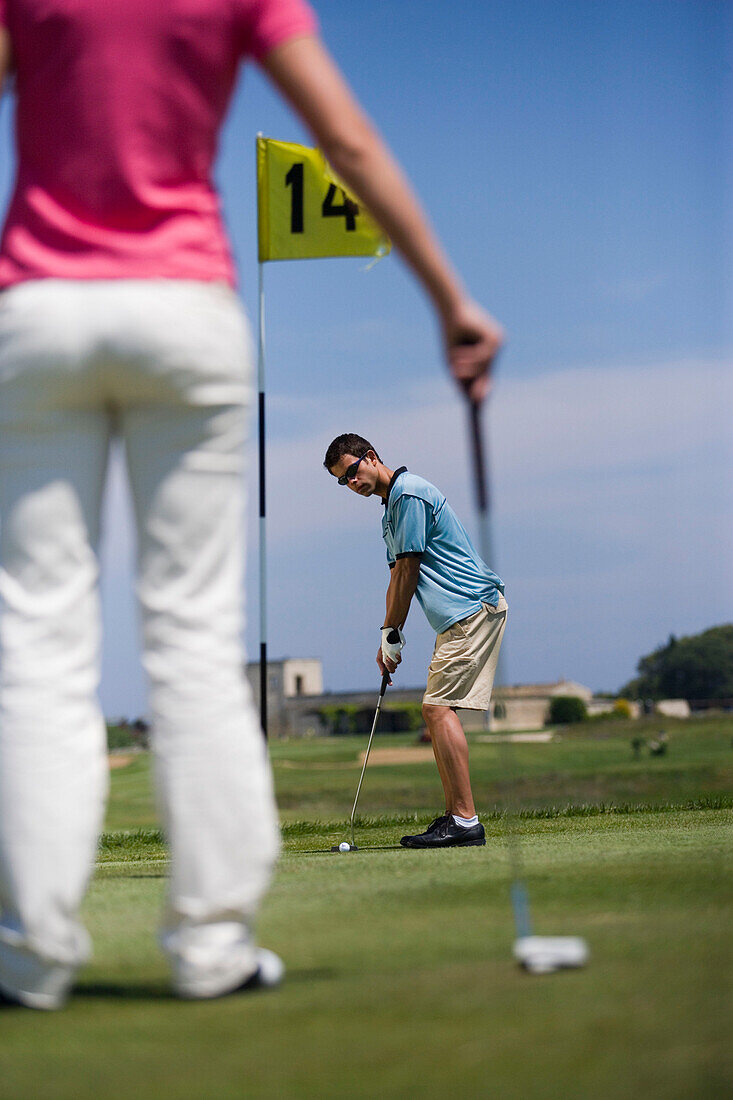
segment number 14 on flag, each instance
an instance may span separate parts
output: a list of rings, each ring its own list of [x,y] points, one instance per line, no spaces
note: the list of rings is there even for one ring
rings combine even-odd
[[[332,170],[319,150],[300,145],[257,137],[258,225],[259,261],[352,256],[383,256],[391,250],[389,239],[361,204],[352,197]]]

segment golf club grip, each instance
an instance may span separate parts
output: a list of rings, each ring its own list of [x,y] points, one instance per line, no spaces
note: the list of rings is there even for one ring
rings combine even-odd
[[[483,515],[488,511],[488,492],[485,468],[485,460],[480,415],[481,406],[477,402],[469,401],[469,409],[471,424],[471,434],[472,438],[476,495],[479,512]]]
[[[387,687],[389,682],[390,676],[389,672],[385,671],[383,674],[381,683],[380,692],[380,698],[384,696]]]

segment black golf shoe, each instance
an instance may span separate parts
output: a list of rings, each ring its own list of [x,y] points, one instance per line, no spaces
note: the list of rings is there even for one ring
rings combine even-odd
[[[440,826],[449,820],[450,815],[446,813],[438,817],[437,817],[429,824],[424,833],[418,835],[423,836],[432,833]],[[416,839],[412,836],[403,836],[400,842],[403,846],[411,846],[413,845],[406,843]]]
[[[480,822],[468,828],[459,825],[453,820],[452,815],[447,814],[432,823],[425,832],[412,836],[403,836],[400,842],[402,846],[410,848],[440,848],[456,846],[481,846],[485,844],[485,831]]]

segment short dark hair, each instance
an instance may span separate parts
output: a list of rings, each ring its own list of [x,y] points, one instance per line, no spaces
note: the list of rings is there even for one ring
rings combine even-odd
[[[346,433],[335,438],[328,447],[326,453],[323,465],[329,472],[344,455],[352,455],[356,458],[362,458],[369,450],[373,451],[379,461],[381,460],[376,450],[370,442],[360,435],[352,433]]]

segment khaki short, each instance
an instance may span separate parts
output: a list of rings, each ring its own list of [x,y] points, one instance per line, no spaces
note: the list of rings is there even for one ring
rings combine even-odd
[[[485,604],[480,611],[454,624],[445,631],[437,635],[434,651],[428,672],[427,689],[422,703],[467,709],[488,710],[501,644],[507,617],[507,602],[500,594],[497,608]]]

